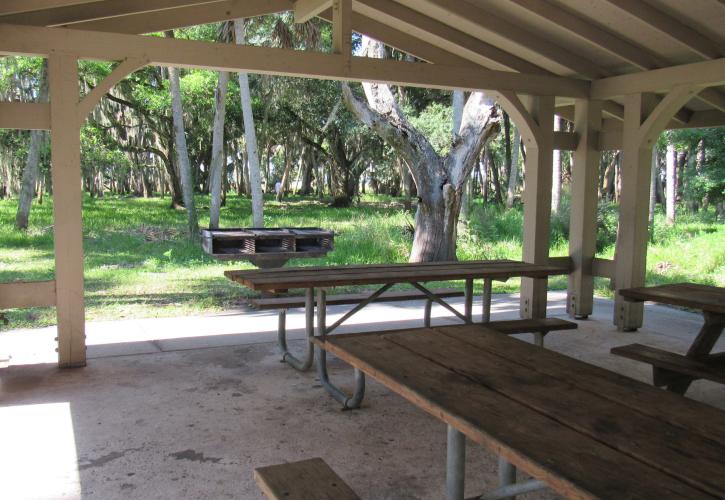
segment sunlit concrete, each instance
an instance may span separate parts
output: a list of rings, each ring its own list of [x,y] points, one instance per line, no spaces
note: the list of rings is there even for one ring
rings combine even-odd
[[[274,343],[277,315],[239,310],[215,316],[88,323],[89,365],[85,369],[58,370],[53,349],[53,329],[0,333],[0,349],[12,353],[11,367],[0,370],[0,429],[2,433],[1,473],[3,498],[262,498],[252,480],[253,467],[316,456],[324,458],[366,499],[438,499],[442,497],[446,426],[372,381],[364,407],[359,411],[341,412],[338,404],[325,395],[313,373],[300,374],[280,362]],[[579,330],[548,335],[548,348],[650,382],[650,368],[609,354],[610,347],[635,341],[684,352],[702,323],[699,315],[657,306],[647,306],[644,328],[636,333],[617,333],[611,323],[612,302],[598,299],[592,319],[580,322]],[[346,331],[421,325],[421,302],[376,305],[356,318]],[[496,457],[476,446],[468,447],[468,495],[496,485]],[[725,409],[725,387],[701,381],[694,383],[687,396]],[[494,320],[518,315],[517,296],[496,295],[493,307]],[[301,347],[303,312],[293,310],[288,318],[293,347]],[[564,293],[551,292],[549,316],[564,315]],[[330,372],[337,381],[351,381],[351,369],[335,361]],[[443,309],[433,309],[437,323],[454,323]],[[344,309],[333,307],[332,321]],[[551,498],[549,492],[526,498]],[[5,484],[13,485],[9,496]]]

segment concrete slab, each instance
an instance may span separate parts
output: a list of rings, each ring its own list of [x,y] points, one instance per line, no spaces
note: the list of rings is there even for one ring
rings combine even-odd
[[[437,499],[443,496],[446,426],[372,381],[362,410],[344,413],[323,391],[314,373],[300,374],[280,362],[275,346],[276,314],[233,312],[208,317],[144,320],[89,324],[89,354],[96,356],[85,369],[58,370],[53,363],[38,363],[52,344],[52,330],[1,333],[5,347],[17,347],[23,360],[0,371],[0,427],[3,431],[0,459],[2,498],[229,498],[262,499],[252,479],[253,467],[318,456],[329,462],[365,499]],[[660,307],[647,306],[645,328],[636,333],[617,332],[611,324],[612,302],[598,299],[595,314],[576,331],[555,333],[547,337],[547,347],[647,382],[651,371],[644,365],[608,354],[611,347],[636,341],[684,352],[702,323],[698,315]],[[376,305],[346,329],[380,329],[420,324],[420,303]],[[468,496],[496,486],[496,457],[473,444],[468,449]],[[687,396],[725,409],[725,387],[700,380],[694,384]],[[516,296],[495,296],[492,314],[496,320],[518,315]],[[289,315],[293,348],[302,348],[302,312],[296,310]],[[351,379],[352,369],[333,359],[330,374],[343,385]],[[550,315],[563,315],[564,296],[552,292]],[[442,309],[434,308],[437,322],[454,322]],[[545,491],[526,498],[555,498]],[[40,355],[32,353],[33,342]]]

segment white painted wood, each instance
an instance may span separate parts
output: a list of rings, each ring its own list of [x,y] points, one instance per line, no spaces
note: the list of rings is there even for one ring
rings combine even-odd
[[[551,74],[540,67],[495,46],[447,25],[439,20],[432,18],[400,4],[386,0],[354,0],[353,5],[355,11],[389,26],[414,36],[417,40],[424,40],[441,48],[465,58],[485,67],[490,67],[491,63],[525,73]],[[450,62],[438,61],[442,64],[453,64]]]
[[[79,22],[97,19],[103,19],[130,14],[146,13],[176,8],[184,6],[210,4],[217,0],[105,0],[81,5],[72,5],[51,9],[35,11],[11,15],[3,16],[0,22],[23,25],[44,26],[61,26]]]
[[[50,130],[50,107],[48,103],[3,102],[0,102],[0,128],[9,129],[34,130]]]
[[[54,279],[49,281],[0,283],[0,310],[4,309],[34,307],[48,307],[56,305],[56,292]]]
[[[119,17],[80,22],[73,25],[74,29],[119,33],[138,34],[158,32],[201,24],[206,24],[231,20],[239,18],[249,18],[292,10],[292,0],[256,0],[252,1],[230,0],[224,0],[209,4],[186,6],[168,10],[126,15]]]
[[[333,0],[332,5],[333,33],[332,42],[333,40],[333,52],[342,55],[344,59],[346,68],[350,66],[352,58],[352,0]]]
[[[599,134],[602,124],[601,101],[576,100],[574,127],[580,138],[577,148],[573,155],[569,239],[569,253],[573,263],[573,269],[569,276],[568,289],[567,311],[571,317],[588,317],[593,311],[593,283],[592,264],[596,250],[598,189],[600,153],[599,148]]]
[[[462,67],[435,67],[429,64],[353,57],[349,70],[342,55],[261,47],[241,46],[194,41],[73,30],[10,25],[0,25],[0,53],[19,55],[33,55],[46,56],[59,46],[83,59],[120,60],[127,58],[148,58],[151,64],[166,66],[191,67],[219,71],[248,72],[338,80],[382,82],[397,85],[405,85],[447,89],[480,90],[482,86],[534,95],[555,95],[573,97],[587,97],[590,83],[581,80],[545,75],[535,75]]]
[[[38,10],[76,5],[90,3],[100,1],[98,0],[4,0],[0,5],[0,15],[7,15]]]
[[[553,129],[554,101],[553,97],[532,97],[525,102],[510,95],[506,96],[501,95],[499,102],[505,102],[507,110],[521,132],[526,148],[525,177],[525,188],[522,198],[524,206],[523,251],[523,260],[530,263],[545,264],[549,262],[550,223],[551,205],[551,170],[553,154]],[[523,278],[521,285],[521,298],[520,313],[522,318],[537,318],[546,316],[547,292],[547,280]]]
[[[703,57],[710,59],[721,57],[725,54],[723,47],[703,35],[694,27],[671,16],[647,2],[640,0],[606,0],[629,14],[636,17],[647,24],[673,39],[684,47]]]
[[[305,23],[332,6],[334,0],[296,0],[294,3],[294,17],[296,23]]]
[[[719,86],[725,84],[725,58],[676,66],[601,79],[592,81],[590,99],[606,99],[622,95],[645,92],[657,92],[668,91],[678,85],[701,85],[705,87]]]
[[[598,258],[594,258],[592,262],[592,275],[598,277],[603,277],[608,278],[612,281],[615,277],[616,269],[616,264],[615,260],[606,259]]]
[[[54,200],[54,231],[57,326],[59,366],[64,367],[84,366],[86,362],[85,334],[83,246],[81,207],[82,203],[80,157],[80,131],[77,125],[77,106],[79,97],[77,59],[73,56],[62,54],[54,54],[49,57],[49,77],[51,120],[51,166]]]

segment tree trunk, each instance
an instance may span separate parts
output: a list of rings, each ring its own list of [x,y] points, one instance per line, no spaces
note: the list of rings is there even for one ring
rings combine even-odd
[[[348,85],[343,84],[343,96],[348,109],[394,149],[410,166],[418,191],[419,200],[416,216],[416,227],[410,260],[415,262],[456,260],[456,238],[463,186],[470,174],[483,148],[499,131],[499,117],[493,103],[482,92],[473,92],[465,105],[457,139],[446,157],[440,158],[430,143],[404,116],[388,85],[365,82],[363,86],[367,103],[357,99]],[[363,37],[363,52],[379,58],[385,52],[382,44]]]
[[[653,150],[651,166],[651,179],[649,203],[649,220],[650,234],[653,235],[654,227],[654,220],[656,204],[657,190],[657,183],[659,159],[658,148],[655,146]]]
[[[487,154],[492,176],[492,181],[494,192],[494,198],[495,202],[499,204],[503,204],[500,181],[499,180],[499,172],[494,160],[493,153],[490,148],[487,148]]]
[[[454,90],[452,94],[452,110],[453,114],[452,125],[452,142],[454,145],[457,140],[461,125],[464,105],[465,105],[465,93],[461,90]],[[468,185],[471,179],[466,179],[462,192],[460,219],[462,222],[467,223],[470,215],[470,201]]]
[[[212,156],[209,175],[210,195],[210,218],[209,227],[215,229],[219,227],[220,212],[221,204],[221,194],[227,163],[224,152],[224,134],[226,97],[229,78],[229,73],[223,71],[218,73],[218,82],[215,99],[215,113],[213,125]]]
[[[168,72],[172,105],[174,137],[178,165],[180,174],[183,199],[187,214],[189,234],[189,238],[193,241],[199,239],[199,234],[198,221],[194,201],[194,192],[193,181],[186,140],[183,119],[183,112],[180,83],[179,72],[177,68],[173,67],[169,67]],[[169,38],[174,38],[173,31],[167,31],[165,35]]]
[[[518,185],[519,169],[519,156],[521,145],[521,140],[518,128],[514,128],[514,137],[511,158],[511,167],[508,181],[508,185],[506,205],[508,209],[512,208],[515,200],[515,196]]]
[[[249,175],[249,188],[251,192],[252,202],[252,223],[253,227],[264,227],[263,208],[263,196],[260,171],[258,148],[251,103],[251,96],[249,88],[249,82],[247,73],[238,73],[242,111],[244,123]],[[246,26],[244,19],[235,19],[234,23],[236,43],[241,45],[245,43]]]
[[[29,220],[29,214],[35,192],[38,175],[41,149],[46,137],[46,132],[41,130],[33,130],[30,134],[30,141],[26,163],[23,172],[15,224],[16,228],[23,230],[27,229]],[[40,86],[37,101],[42,102],[48,102],[47,60],[43,61],[39,82]]]
[[[562,170],[561,151],[555,148],[553,151],[552,180],[552,188],[551,205],[552,213],[556,214],[559,211],[561,195],[562,175]],[[560,131],[562,122],[560,116],[555,116],[554,131]]]
[[[667,223],[671,225],[675,223],[676,211],[676,179],[677,153],[673,144],[669,143],[667,145],[666,162],[666,211]]]

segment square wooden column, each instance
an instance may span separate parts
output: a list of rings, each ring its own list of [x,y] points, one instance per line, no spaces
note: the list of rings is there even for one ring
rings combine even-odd
[[[652,145],[646,141],[640,131],[641,125],[655,105],[653,96],[646,94],[625,95],[625,108],[623,132],[621,194],[619,209],[619,228],[615,254],[615,281],[617,290],[624,288],[643,286],[645,282],[647,248],[649,232],[648,216],[651,173]],[[626,302],[617,292],[615,299],[614,322],[620,330],[631,331],[642,326],[643,316],[643,303]]]
[[[574,130],[579,136],[577,148],[573,155],[570,215],[569,253],[574,266],[569,276],[567,310],[570,316],[581,319],[589,316],[593,310],[593,286],[592,265],[596,250],[598,189],[600,154],[598,143],[602,122],[602,101],[577,100],[575,104]]]
[[[82,217],[82,198],[80,156],[80,132],[76,115],[79,95],[77,57],[65,54],[52,54],[49,58],[50,117],[51,133],[51,168],[53,188],[56,298],[59,366],[64,367],[78,367],[86,364]]]
[[[548,264],[549,256],[551,203],[553,147],[554,96],[541,96],[528,99],[525,104],[532,119],[537,124],[536,138],[526,137],[525,188],[523,195],[524,211],[523,261],[531,263],[540,264]],[[546,317],[548,279],[538,279],[522,278],[520,312],[522,318],[533,318]]]

